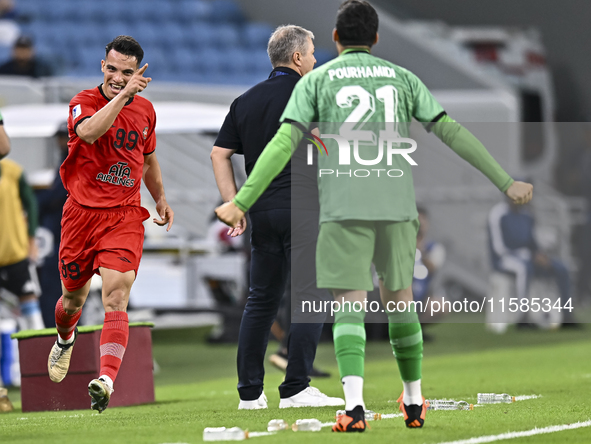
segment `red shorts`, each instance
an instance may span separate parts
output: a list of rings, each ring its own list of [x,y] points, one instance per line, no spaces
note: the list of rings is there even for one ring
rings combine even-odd
[[[137,273],[142,254],[144,237],[143,221],[149,218],[149,213],[145,208],[131,206],[102,209],[83,207],[70,198],[65,203],[63,211],[60,249],[59,253],[61,280],[68,291],[74,291],[84,286],[94,273],[99,274],[98,269],[102,267],[122,272],[133,270]]]

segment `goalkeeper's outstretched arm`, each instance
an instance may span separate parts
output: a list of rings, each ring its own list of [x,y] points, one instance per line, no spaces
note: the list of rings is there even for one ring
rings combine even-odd
[[[513,180],[490,154],[479,140],[463,126],[445,114],[432,128],[433,133],[461,157],[483,173],[498,189],[504,193],[516,204],[525,204],[531,200],[533,191],[533,186],[528,183]]]
[[[300,129],[295,125],[288,123],[283,123],[274,137],[267,145],[258,159],[248,179],[231,202],[228,202],[215,209],[217,217],[229,226],[234,227],[243,216],[246,211],[253,205],[270,184],[275,177],[283,170],[290,159],[293,152],[298,145],[303,135]],[[294,131],[293,138],[291,132]]]

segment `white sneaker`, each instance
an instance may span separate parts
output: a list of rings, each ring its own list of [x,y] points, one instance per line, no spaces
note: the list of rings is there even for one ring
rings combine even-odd
[[[342,398],[330,397],[324,394],[314,387],[309,386],[297,394],[287,398],[282,398],[280,401],[279,408],[302,407],[313,407],[336,406],[340,406],[346,404]]]
[[[239,410],[248,410],[263,409],[267,409],[267,399],[263,391],[259,398],[255,400],[249,400],[247,401],[241,400],[238,407]]]

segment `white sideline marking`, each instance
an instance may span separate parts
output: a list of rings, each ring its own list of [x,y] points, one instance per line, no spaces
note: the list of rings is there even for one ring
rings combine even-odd
[[[526,437],[541,434],[552,433],[572,429],[574,429],[591,426],[591,420],[569,424],[551,426],[543,428],[535,428],[530,430],[518,432],[509,432],[497,435],[491,435],[471,438],[462,440],[443,442],[437,444],[479,444],[522,437]]]
[[[382,414],[381,418],[384,419],[389,419],[398,417],[402,417],[403,415],[402,413],[398,414],[395,413],[391,414]]]
[[[525,400],[541,398],[543,396],[541,395],[522,395],[520,396],[516,396],[515,399],[517,401],[521,401]]]

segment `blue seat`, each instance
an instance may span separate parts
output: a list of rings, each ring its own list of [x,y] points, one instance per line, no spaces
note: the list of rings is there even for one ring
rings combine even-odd
[[[141,2],[134,1],[133,4],[134,17],[132,21],[144,21],[149,23],[158,24],[172,20],[173,16],[175,15],[176,3],[169,1],[142,0]]]
[[[133,36],[134,28],[129,22],[119,21],[111,21],[105,28],[104,36],[108,38],[105,44],[109,41],[120,35],[129,35]]]
[[[316,48],[314,54],[317,61],[316,67],[320,66],[325,63],[335,58],[337,55],[335,51],[330,51],[320,48]]]
[[[177,23],[170,21],[166,23],[159,27],[161,38],[159,44],[159,46],[166,48],[171,48],[171,49],[175,47],[184,46],[186,41],[186,29]]]
[[[41,7],[41,9],[43,16],[41,19],[48,22],[54,22],[64,20],[68,20],[71,18],[70,15],[71,9],[69,3],[65,2],[54,2],[50,1],[46,3],[46,5]]]
[[[195,61],[194,59],[195,67],[195,71],[202,73],[206,77],[216,77],[224,74],[224,54],[217,50],[209,48],[194,53]]]
[[[266,73],[266,76],[268,76],[272,69],[273,69],[266,50],[261,49],[259,50],[255,50],[250,52],[250,56],[247,60],[246,68],[249,73],[258,74],[262,74]]]
[[[78,65],[81,71],[83,71],[91,75],[101,75],[101,62],[105,57],[104,50],[98,49],[86,49],[80,53],[80,58],[78,62]]]
[[[194,48],[208,48],[214,46],[215,40],[217,40],[217,35],[216,28],[212,25],[205,22],[195,22],[191,25],[186,27],[185,40],[186,44],[187,44]]]
[[[213,46],[220,48],[233,48],[239,45],[240,40],[238,31],[236,26],[228,24],[221,24],[218,26],[216,26],[216,31],[215,38],[213,41]]]
[[[240,24],[244,22],[245,18],[238,4],[231,0],[214,0],[212,3],[212,7],[211,20],[215,22],[227,22],[231,23]]]
[[[193,51],[187,47],[183,46],[179,47],[173,48],[167,53],[168,57],[168,63],[179,73],[185,71],[190,71],[194,70],[198,63],[196,59],[197,53]]]
[[[175,4],[173,15],[176,20],[182,22],[187,23],[203,21],[208,21],[211,19],[212,9],[212,3],[198,0],[183,0]]]
[[[249,23],[244,27],[243,34],[243,44],[250,48],[266,48],[268,44],[269,39],[274,30],[271,26],[265,23]]]
[[[134,26],[129,25],[130,35],[133,37],[143,46],[157,45],[162,38],[161,34],[158,29],[154,25],[144,22],[135,24]]]
[[[11,48],[6,46],[0,46],[0,64],[2,64],[8,61],[11,57]]]
[[[148,77],[152,77],[157,79],[169,71],[168,54],[157,46],[153,46],[149,47],[144,47],[144,58],[141,64],[144,65],[146,62],[149,65],[145,75]]]

